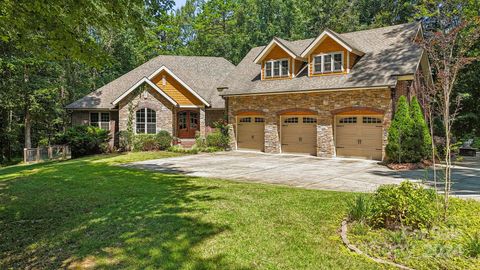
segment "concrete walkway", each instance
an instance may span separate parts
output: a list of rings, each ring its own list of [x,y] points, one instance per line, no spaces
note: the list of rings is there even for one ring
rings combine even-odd
[[[381,184],[397,184],[406,179],[419,182],[431,175],[431,171],[421,170],[400,172],[391,170],[379,164],[375,161],[337,158],[333,159],[326,159],[308,156],[270,154],[236,151],[194,155],[130,163],[123,166],[146,169],[168,173],[179,173],[191,176],[231,179],[239,181],[245,181],[278,184],[311,189],[364,192],[372,192]],[[459,180],[454,183],[454,188],[458,195],[476,197],[480,198],[480,170],[475,164],[471,167],[465,167],[458,169],[454,169],[454,179]]]

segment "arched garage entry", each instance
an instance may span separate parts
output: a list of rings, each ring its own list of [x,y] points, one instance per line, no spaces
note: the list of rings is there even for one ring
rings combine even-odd
[[[244,150],[264,151],[264,140],[265,118],[262,112],[256,111],[243,111],[236,114],[236,131],[237,149]]]
[[[281,149],[282,153],[296,153],[312,155],[316,155],[317,151],[317,114],[315,111],[303,109],[292,109],[279,112]]]
[[[371,108],[346,108],[338,110],[332,111],[334,115],[335,131],[335,141],[336,155],[339,157],[354,157],[378,160],[382,160],[383,124],[384,113],[383,111]]]

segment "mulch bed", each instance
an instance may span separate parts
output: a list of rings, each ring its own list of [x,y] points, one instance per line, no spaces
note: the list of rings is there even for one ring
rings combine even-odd
[[[409,170],[424,169],[429,167],[433,164],[432,163],[431,161],[421,161],[423,162],[415,163],[385,163],[381,164],[384,165],[390,169],[393,170],[400,171]]]

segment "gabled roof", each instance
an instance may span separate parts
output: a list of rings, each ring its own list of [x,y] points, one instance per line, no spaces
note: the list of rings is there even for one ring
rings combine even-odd
[[[187,84],[177,76],[169,69],[165,66],[163,66],[161,67],[150,75],[148,77],[149,80],[153,79],[156,76],[161,72],[164,71],[171,76],[184,87],[197,98],[206,106],[208,107],[211,105],[206,100],[197,93]]]
[[[213,108],[224,108],[224,100],[219,96],[216,88],[235,67],[235,66],[223,58],[217,57],[181,56],[163,55],[156,57],[134,69],[67,106],[66,109],[114,109],[115,105],[111,103],[114,101],[143,78],[149,76],[163,66],[167,67],[173,73],[208,103]]]
[[[279,38],[278,37],[274,37],[270,43],[266,46],[264,48],[258,55],[254,60],[255,63],[260,63],[263,58],[275,47],[273,46],[278,46],[283,50],[289,54],[292,58],[297,59],[302,59],[300,56],[291,49],[288,46],[290,42]]]
[[[179,104],[169,96],[156,85],[152,82],[151,82],[149,78],[145,77],[144,77],[132,86],[120,96],[112,102],[113,105],[117,105],[120,101],[133,91],[139,87],[141,85],[145,83],[149,85],[150,86],[171,103],[175,106]]]
[[[423,51],[420,46],[413,41],[419,27],[419,22],[347,33],[337,34],[341,39],[365,54],[355,64],[351,72],[345,75],[337,75],[309,77],[306,69],[294,78],[287,80],[261,80],[260,74],[261,70],[260,66],[254,62],[255,57],[266,47],[257,47],[252,49],[224,81],[218,86],[223,89],[220,95],[236,95],[306,91],[355,88],[386,87],[395,86],[397,76],[415,73]],[[294,51],[304,51],[312,44],[315,39],[305,39],[307,40],[290,41],[289,47]]]
[[[335,32],[329,29],[325,29],[317,38],[313,40],[307,48],[301,53],[301,57],[307,57],[311,52],[313,50],[324,41],[326,37],[329,37],[346,49],[350,52],[354,53],[360,56],[364,55],[364,53],[358,49],[353,46],[352,41],[348,42],[338,34]]]

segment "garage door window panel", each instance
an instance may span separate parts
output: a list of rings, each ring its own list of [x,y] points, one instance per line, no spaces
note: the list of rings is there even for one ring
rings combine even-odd
[[[288,123],[286,124],[293,123],[298,123],[298,119],[299,121],[298,117],[288,117],[290,118],[286,118],[284,121],[284,123]]]
[[[372,117],[363,117],[363,123],[366,124],[377,124],[382,123],[382,120],[380,118]]]
[[[303,117],[303,123],[317,123],[317,119],[312,117]]]
[[[357,123],[357,117],[343,117],[345,118],[340,118],[339,123],[346,124],[350,124]]]
[[[242,117],[244,118],[240,118],[239,122],[242,123],[250,123],[251,122],[251,118],[249,117]]]

